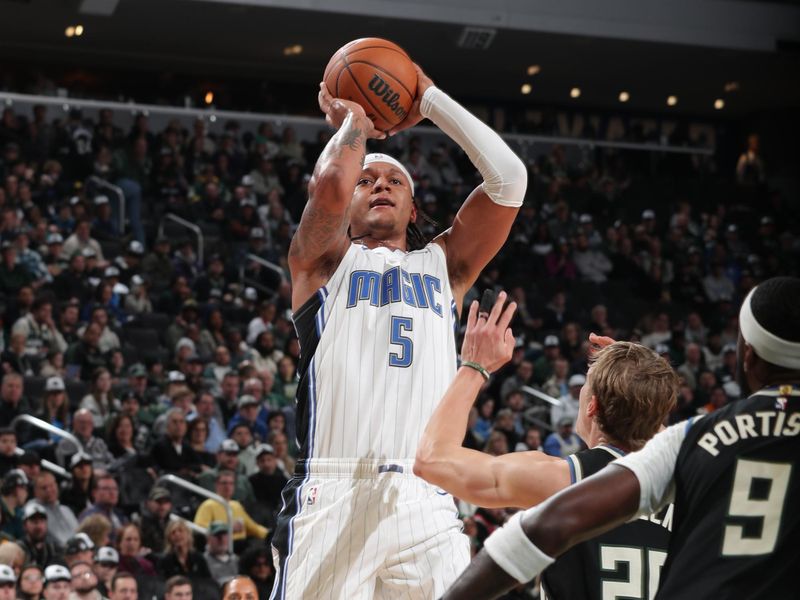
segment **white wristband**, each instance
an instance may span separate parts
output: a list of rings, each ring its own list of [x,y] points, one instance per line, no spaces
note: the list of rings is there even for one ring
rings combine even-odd
[[[523,515],[522,510],[511,517],[505,525],[487,538],[484,544],[484,548],[493,561],[510,576],[522,583],[528,582],[554,562],[554,559],[542,552],[527,536],[522,528],[521,520]]]
[[[505,143],[498,134],[441,90],[431,85],[424,93],[420,106],[420,113],[434,123],[463,149],[484,179],[483,189],[493,202],[503,206],[517,208],[522,205],[527,185],[527,171],[525,165]]]

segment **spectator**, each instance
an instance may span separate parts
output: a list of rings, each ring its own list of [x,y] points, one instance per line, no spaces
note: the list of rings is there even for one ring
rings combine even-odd
[[[7,565],[0,565],[0,600],[15,600],[16,596],[15,591],[16,589],[17,577],[13,569]]]
[[[122,572],[118,572],[112,579],[109,600],[138,600],[138,588],[137,581],[130,573]]]
[[[118,569],[118,573],[127,573],[137,577],[153,577],[157,575],[153,564],[142,555],[150,553],[151,548],[143,548],[141,541],[142,540],[141,533],[137,525],[128,522],[119,532],[119,545],[118,543],[120,557]]]
[[[244,394],[238,399],[237,404],[238,411],[229,422],[228,430],[230,434],[237,425],[243,424],[248,427],[258,440],[266,440],[268,433],[266,425],[262,422],[258,420],[260,410],[259,401],[253,396],[249,394]]]
[[[191,580],[210,578],[211,576],[206,562],[202,555],[195,551],[190,528],[181,520],[172,520],[165,530],[165,554],[158,562],[158,571],[162,577],[168,578],[179,575],[187,577]]]
[[[105,426],[106,420],[110,417],[112,413],[118,412],[121,408],[119,401],[113,396],[111,375],[108,369],[101,367],[96,369],[92,374],[91,381],[91,391],[81,400],[80,407],[82,409],[88,410],[92,416],[94,427],[99,429]]]
[[[756,134],[752,134],[748,136],[746,149],[739,157],[736,168],[736,180],[740,185],[753,186],[757,186],[763,184],[766,178],[764,163],[760,155],[760,137]]]
[[[23,395],[23,377],[17,373],[6,373],[3,377],[0,387],[0,427],[8,427],[17,416],[24,414],[31,414],[32,410],[28,401]]]
[[[24,535],[19,544],[26,554],[26,563],[34,563],[43,568],[50,564],[61,560],[60,553],[54,544],[48,540],[48,516],[44,507],[35,500],[25,506],[23,514],[23,523]]]
[[[217,455],[217,466],[204,472],[198,477],[198,483],[202,486],[211,491],[215,490],[219,473],[229,471],[236,473],[236,480],[233,494],[233,498],[249,507],[255,499],[252,487],[244,475],[244,471],[240,464],[240,447],[233,439],[226,439],[221,445]]]
[[[28,564],[21,570],[18,585],[18,600],[40,600],[44,597],[42,595],[44,584],[44,580],[43,569],[34,564]],[[5,567],[11,569],[6,565],[2,565],[0,571]],[[14,599],[13,595],[8,599]]]
[[[230,470],[221,470],[216,477],[215,492],[228,502],[233,513],[234,523],[234,542],[242,542],[247,538],[263,539],[267,536],[268,530],[254,521],[245,510],[241,503],[233,499],[235,487],[236,474]],[[209,499],[201,504],[197,511],[194,521],[199,526],[208,528],[213,521],[220,521],[227,522],[227,514],[225,509],[217,500]],[[242,547],[241,543],[237,547]]]
[[[10,296],[14,295],[23,287],[32,283],[33,278],[25,268],[21,264],[17,262],[17,254],[14,245],[9,241],[3,241],[0,245],[0,251],[2,251],[2,262],[0,262],[0,293]]]
[[[0,531],[14,539],[20,539],[24,536],[23,525],[23,508],[28,496],[28,479],[20,469],[12,469],[4,476],[0,485]]]
[[[289,478],[293,476],[295,472],[295,460],[289,454],[289,444],[287,435],[280,432],[272,432],[267,441],[274,448],[278,466],[279,469]]]
[[[555,429],[558,424],[567,419],[571,419],[574,428],[578,415],[580,392],[583,386],[586,382],[586,377],[581,374],[576,374],[571,376],[568,383],[569,387],[568,393],[560,397],[560,405],[551,407],[551,423]]]
[[[102,600],[102,596],[98,590],[98,586],[99,580],[90,563],[83,562],[79,562],[72,565],[70,570],[72,578],[72,594],[70,594],[70,600]]]
[[[238,373],[230,371],[224,374],[221,384],[221,395],[217,400],[218,406],[222,414],[222,419],[224,423],[228,423],[235,413],[239,393],[240,379]]]
[[[74,533],[78,525],[78,521],[70,508],[59,502],[59,489],[54,475],[48,471],[42,471],[34,481],[34,500],[43,507],[46,513],[48,526],[48,533],[59,546],[65,546],[68,540]]]
[[[82,453],[90,455],[94,470],[107,471],[113,461],[113,456],[102,438],[94,436],[94,420],[91,412],[86,409],[80,409],[74,414],[72,433],[82,445]],[[78,451],[73,442],[64,438],[57,444],[56,455],[59,463],[63,465],[67,463],[67,457]]]
[[[554,369],[554,362],[561,356],[560,349],[560,343],[558,337],[554,335],[547,335],[544,340],[544,347],[543,354],[534,362],[532,378],[536,384],[541,385],[552,376]]]
[[[58,564],[54,564],[45,568],[44,573],[44,579],[43,596],[44,600],[68,600],[71,589],[71,574],[68,568]]]
[[[164,546],[164,532],[169,522],[173,506],[171,493],[166,488],[159,486],[153,486],[150,491],[140,518],[141,536],[141,543],[155,554],[162,553]]]
[[[524,439],[522,441],[518,442],[514,450],[515,452],[542,451],[542,442],[540,430],[536,427],[530,427],[526,430]]]
[[[544,452],[552,456],[557,456],[564,457],[573,454],[584,447],[578,435],[573,432],[573,420],[567,416],[557,423],[558,429],[547,437],[543,446]]]
[[[165,593],[164,600],[192,600],[193,594],[192,585],[190,580],[182,576],[178,575],[179,576],[174,576],[167,580],[165,584]]]
[[[72,536],[68,541],[64,549],[64,561],[68,567],[78,562],[92,562],[95,545],[87,534],[83,532],[79,532]]]
[[[496,429],[492,429],[489,435],[483,451],[493,456],[498,456],[506,454],[510,451],[508,438],[504,432]]]
[[[672,333],[670,329],[670,323],[669,316],[664,312],[660,312],[656,316],[653,322],[653,327],[651,332],[641,338],[641,344],[651,348],[655,348],[657,344],[669,344],[672,337]]]
[[[591,248],[589,241],[585,233],[581,232],[576,236],[576,247],[574,255],[574,261],[578,272],[583,280],[594,283],[604,283],[612,269],[612,264],[608,257],[600,250]]]
[[[17,439],[16,432],[10,428],[2,428],[0,431],[0,477],[4,477],[10,470],[17,467],[18,459],[16,454],[17,446]]]
[[[91,229],[91,222],[87,219],[82,219],[77,222],[73,234],[68,237],[64,243],[62,250],[61,257],[64,260],[68,260],[77,252],[82,252],[87,248],[92,250],[97,258],[98,262],[98,267],[105,268],[106,264],[100,244],[90,235]]]
[[[142,262],[142,274],[147,280],[154,294],[158,294],[168,289],[173,282],[174,274],[174,270],[172,262],[170,258],[170,242],[168,238],[161,237],[157,239],[154,245],[153,252],[145,257]]]
[[[75,515],[79,515],[91,505],[90,494],[93,478],[93,462],[91,456],[83,452],[77,452],[70,457],[69,466],[72,477],[72,483],[61,493],[61,499],[64,505]]]
[[[106,359],[99,347],[99,342],[102,332],[102,328],[96,323],[89,323],[84,330],[80,341],[70,347],[65,358],[69,364],[76,365],[80,367],[80,378],[85,381],[89,381],[93,373],[99,368],[107,368],[107,363]]]
[[[39,418],[65,431],[69,430],[71,426],[71,421],[66,393],[66,387],[63,379],[58,376],[51,376],[46,381],[42,408],[38,415]],[[44,434],[47,440],[56,443],[62,438],[53,434]]]
[[[508,395],[514,391],[521,389],[524,386],[529,386],[533,383],[534,365],[530,361],[524,360],[518,365],[515,375],[506,378],[502,385],[500,395],[502,401],[505,401]]]
[[[272,558],[267,549],[263,547],[255,547],[249,549],[242,554],[240,562],[240,570],[243,575],[248,576],[255,585],[259,600],[266,600],[270,597],[272,588],[274,584],[275,573]]]
[[[130,293],[125,297],[124,306],[124,311],[131,315],[136,315],[149,314],[153,312],[153,305],[149,295],[149,282],[139,274],[133,274],[130,279]]]
[[[36,373],[37,363],[35,357],[27,353],[25,336],[22,334],[11,334],[9,341],[9,347],[2,352],[2,370],[7,373],[13,373],[25,376],[32,376]]]
[[[259,471],[248,478],[253,489],[257,505],[265,513],[267,518],[262,520],[271,527],[274,527],[276,517],[282,503],[281,492],[288,481],[284,474],[278,469],[274,448],[268,444],[260,444],[255,452]]]
[[[166,434],[152,447],[151,456],[154,464],[163,472],[175,473],[181,476],[191,476],[201,470],[201,461],[186,438],[187,428],[185,412],[182,408],[172,408],[167,412],[166,427]]]
[[[94,559],[94,570],[98,580],[98,584],[97,588],[101,595],[107,595],[113,578],[117,571],[119,563],[119,554],[115,548],[108,546],[104,546],[97,549]]]
[[[568,393],[569,389],[568,381],[569,369],[569,363],[563,358],[557,358],[553,364],[553,374],[546,380],[542,386],[542,391],[550,396],[554,398],[559,398]]]
[[[230,578],[238,574],[239,570],[239,561],[237,556],[229,551],[228,547],[229,541],[228,525],[220,521],[215,521],[210,524],[208,531],[206,551],[205,550],[204,557],[212,577],[220,586],[224,584]]]
[[[693,390],[698,387],[700,373],[704,370],[702,350],[700,346],[695,343],[687,344],[685,356],[685,362],[676,369],[678,373]]]
[[[120,529],[124,525],[128,522],[127,516],[120,510],[117,507],[119,499],[119,488],[116,479],[110,475],[99,475],[93,482],[92,494],[93,504],[79,515],[79,522],[84,521],[88,517],[95,514],[101,515],[108,519],[112,526],[112,539]]]
[[[31,312],[17,320],[12,329],[12,334],[19,334],[25,336],[27,352],[42,357],[50,350],[65,352],[67,348],[67,343],[59,331],[53,320],[52,311],[53,306],[51,297],[46,295],[36,298],[31,308]]]
[[[98,325],[101,331],[97,346],[101,353],[106,354],[121,347],[119,338],[109,326],[108,312],[105,306],[96,305],[91,310],[89,322]],[[79,328],[78,333],[82,334],[83,330]]]

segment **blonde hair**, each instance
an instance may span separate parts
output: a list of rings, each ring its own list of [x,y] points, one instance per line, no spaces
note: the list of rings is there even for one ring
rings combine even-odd
[[[111,533],[113,528],[111,523],[107,517],[96,513],[85,518],[75,532],[82,532],[87,534],[96,547],[100,547],[108,544],[108,538]]]
[[[15,542],[6,541],[0,544],[0,564],[5,564],[17,570],[21,569],[24,564],[26,555],[24,550]]]
[[[191,552],[194,548],[194,542],[192,533],[189,527],[180,519],[173,519],[167,524],[164,535],[164,540],[165,544],[164,551],[165,555],[174,551],[174,548],[170,539],[172,533],[178,529],[183,529],[186,534],[187,539],[188,549]]]
[[[631,450],[638,450],[657,432],[676,402],[679,386],[679,378],[667,361],[645,346],[629,342],[616,342],[594,353],[591,359],[587,382],[597,402],[598,412],[595,418],[599,427],[609,439]]]

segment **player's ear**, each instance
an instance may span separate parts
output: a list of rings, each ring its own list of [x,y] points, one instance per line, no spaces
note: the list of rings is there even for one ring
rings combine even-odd
[[[416,223],[417,217],[417,206],[415,201],[412,197],[412,204],[410,220],[411,223]]]
[[[742,360],[742,366],[745,373],[752,371],[755,366],[756,361],[758,357],[755,353],[751,345],[745,343],[743,346],[744,350]]]
[[[587,404],[586,415],[590,418],[594,418],[598,413],[599,409],[598,405],[597,398],[594,394],[592,394]]]

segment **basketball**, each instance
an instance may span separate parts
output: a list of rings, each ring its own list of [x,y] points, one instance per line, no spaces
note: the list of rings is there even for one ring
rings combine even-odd
[[[339,49],[331,58],[325,70],[323,79],[331,93],[335,97],[353,101],[361,105],[378,130],[387,131],[404,120],[416,96],[417,84],[417,72],[411,59],[402,48],[390,41],[378,38],[362,38],[350,42]]]

